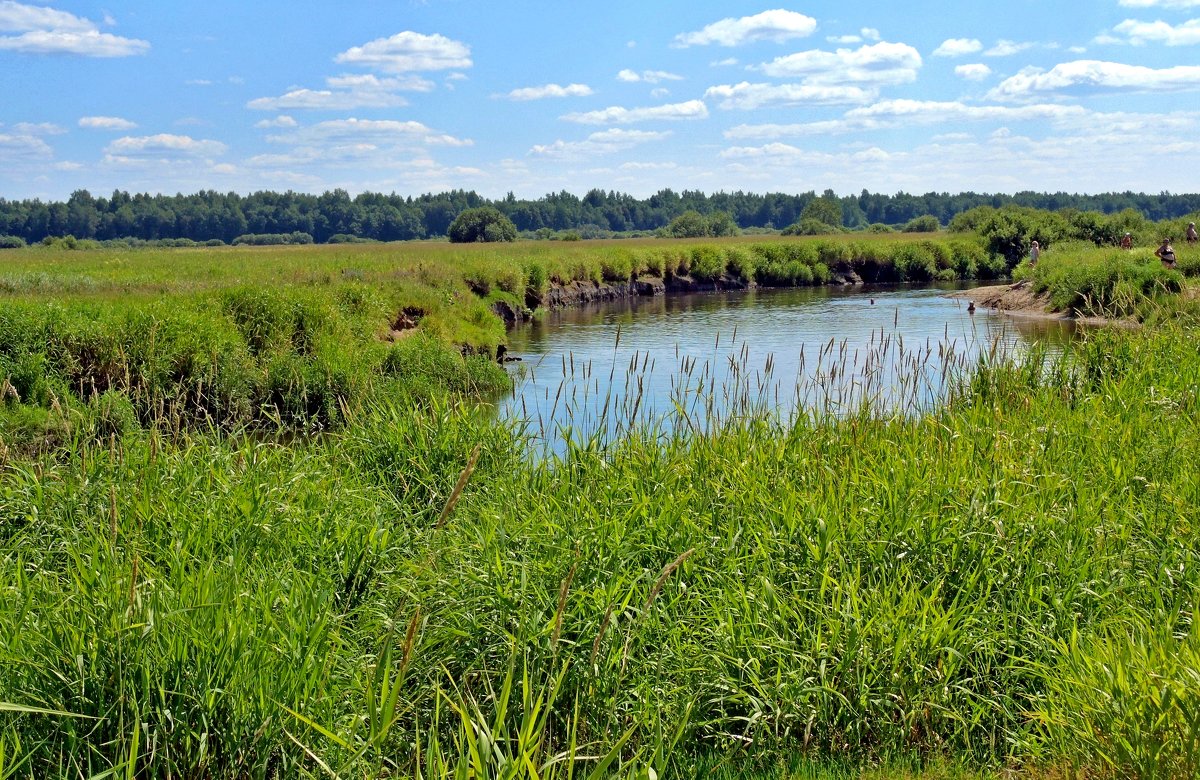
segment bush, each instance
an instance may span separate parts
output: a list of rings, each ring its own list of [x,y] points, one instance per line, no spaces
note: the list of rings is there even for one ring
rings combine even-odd
[[[941,226],[937,218],[931,215],[924,215],[913,219],[904,225],[903,232],[908,233],[915,233],[938,232]]]
[[[690,270],[692,277],[701,281],[715,281],[725,274],[725,258],[723,253],[715,247],[709,246],[698,246],[691,249]]]
[[[804,218],[784,229],[781,234],[787,236],[799,236],[830,235],[844,232],[843,228],[809,218]]]
[[[18,236],[0,235],[0,249],[14,249],[25,248],[27,245],[24,239]]]
[[[314,244],[312,234],[297,231],[290,233],[244,234],[239,236],[231,243],[235,246],[243,246],[303,245]]]
[[[481,207],[462,211],[449,226],[448,232],[449,240],[453,243],[503,242],[517,241],[517,230],[511,220],[494,207]]]

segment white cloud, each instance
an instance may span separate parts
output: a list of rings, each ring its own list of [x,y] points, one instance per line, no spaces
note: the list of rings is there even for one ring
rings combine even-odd
[[[637,72],[630,69],[622,69],[616,76],[617,80],[628,83],[636,83],[643,82],[653,84],[659,83],[663,81],[674,81],[683,80],[683,76],[665,71],[657,70],[648,70]]]
[[[564,86],[552,83],[541,86],[514,89],[505,96],[509,99],[516,101],[529,101],[550,98],[583,97],[592,95],[593,91],[589,86],[582,84],[571,84]]]
[[[662,87],[654,88],[650,93],[651,97],[658,98],[664,98],[670,94],[670,90],[666,88]]]
[[[6,133],[0,130],[0,161],[11,163],[25,162],[34,159],[45,159],[53,156],[53,150],[45,141],[32,135],[16,133]]]
[[[1102,93],[1141,92],[1169,92],[1200,90],[1200,66],[1178,66],[1161,69],[1095,60],[1078,60],[1057,65],[1047,72],[1037,68],[1027,68],[1002,82],[988,95],[991,99],[1013,101],[1032,99],[1044,95],[1078,95]]]
[[[1145,22],[1126,20],[1115,27],[1114,31],[1127,37],[1132,45],[1143,45],[1149,43],[1160,43],[1167,46],[1175,46],[1200,44],[1200,19],[1192,19],[1177,26],[1173,26],[1163,21]]]
[[[151,47],[147,41],[125,38],[97,31],[73,32],[58,30],[43,30],[29,32],[16,36],[0,36],[0,49],[33,54],[55,54],[62,53],[101,58],[122,57],[145,53]]]
[[[121,57],[144,53],[151,47],[148,42],[100,32],[96,24],[90,20],[67,12],[44,6],[30,5],[9,0],[0,0],[0,33],[10,33],[0,36],[0,49],[31,54],[72,54],[91,57]]]
[[[997,42],[993,47],[984,52],[984,56],[995,57],[1004,57],[1011,56],[1031,48],[1035,45],[1026,41],[1020,43],[1002,39]]]
[[[863,42],[863,38],[858,35],[843,35],[839,36],[827,36],[825,41],[840,45],[846,45],[859,44]]]
[[[82,128],[88,129],[112,131],[126,131],[136,128],[137,124],[124,118],[108,116],[89,116],[78,119],[78,126]]]
[[[810,50],[778,58],[760,67],[768,75],[781,78],[801,77],[806,84],[900,84],[914,81],[923,62],[917,50],[906,44],[882,42],[854,49],[839,49],[834,52]]]
[[[559,118],[582,124],[627,124],[636,122],[656,120],[690,120],[707,118],[708,110],[703,101],[693,100],[680,103],[650,107],[630,108],[615,106],[595,111],[570,113]]]
[[[70,32],[88,32],[96,29],[96,25],[92,22],[69,13],[48,7],[29,5],[9,0],[0,0],[0,32],[28,32],[42,30],[58,30]]]
[[[878,29],[868,27],[864,27],[860,31],[861,36],[866,40],[875,41],[881,40],[881,34]]]
[[[20,122],[11,127],[17,134],[38,136],[49,135],[61,135],[67,133],[66,129],[56,124],[46,122],[38,123]]]
[[[933,56],[948,57],[957,57],[976,53],[982,51],[983,45],[978,39],[957,38],[953,39],[947,39],[934,50]]]
[[[206,79],[192,79],[185,81],[185,84],[189,86],[210,86],[214,83],[210,80]]]
[[[645,143],[664,140],[672,134],[668,131],[661,132],[628,130],[619,128],[614,128],[590,134],[585,140],[571,142],[559,140],[547,145],[536,145],[530,149],[530,155],[560,159],[580,159],[628,150]]]
[[[381,145],[394,145],[418,143],[433,146],[463,147],[474,145],[471,140],[458,138],[432,129],[420,122],[389,120],[369,120],[350,118],[322,122],[287,133],[267,136],[267,142],[286,144],[316,146],[324,144],[333,145],[365,145],[374,148]]]
[[[285,128],[293,128],[298,126],[298,122],[293,117],[286,115],[280,115],[273,119],[264,119],[254,124],[254,127],[260,129]]]
[[[742,82],[735,85],[717,85],[706,90],[704,98],[718,101],[717,105],[723,109],[751,110],[770,105],[829,105],[863,103],[873,98],[875,94],[856,86],[832,85],[776,84]]]
[[[227,148],[225,144],[215,140],[195,139],[185,135],[159,134],[148,136],[126,136],[112,141],[104,150],[107,157],[115,160],[138,158],[213,157],[224,154]]]
[[[715,61],[710,63],[710,67],[726,67],[737,66],[739,62],[738,58],[731,57]]]
[[[977,63],[960,65],[955,68],[955,74],[964,79],[972,81],[982,81],[991,75],[992,71],[990,67],[984,64]]]
[[[1120,0],[1120,5],[1126,7],[1142,8],[1159,7],[1170,9],[1186,9],[1200,7],[1200,0]]]
[[[289,91],[282,96],[258,98],[247,102],[249,109],[274,111],[303,109],[339,111],[367,108],[391,108],[407,106],[408,102],[399,92],[404,91],[428,91],[434,87],[431,82],[417,77],[381,78],[371,74],[345,75],[327,78],[326,83],[330,89],[318,90],[298,88]]]
[[[778,42],[811,35],[817,28],[816,20],[803,14],[781,9],[777,9],[739,18],[727,18],[708,25],[699,31],[679,34],[675,39],[675,45],[680,46],[708,45],[713,44],[730,47],[762,40]]]
[[[1043,104],[1023,106],[975,106],[953,101],[928,101],[896,99],[848,110],[841,119],[792,124],[740,125],[725,132],[726,139],[763,140],[787,137],[820,136],[895,129],[900,127],[957,124],[968,122],[1052,122],[1060,125],[1099,126],[1105,124],[1102,116],[1081,107],[1058,104]],[[1149,115],[1136,115],[1149,122]],[[1115,120],[1114,115],[1108,115],[1110,124]],[[1128,115],[1121,115],[1127,122],[1132,121]]]
[[[671,162],[645,162],[631,161],[620,164],[619,169],[626,171],[651,171],[674,170],[679,167],[677,163]]]
[[[470,68],[473,64],[470,58],[470,46],[438,34],[426,35],[410,31],[405,31],[387,38],[380,38],[358,47],[353,47],[335,57],[336,63],[357,65],[392,73],[399,73]]]

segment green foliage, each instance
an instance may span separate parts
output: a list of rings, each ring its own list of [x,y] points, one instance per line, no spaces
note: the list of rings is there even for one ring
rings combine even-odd
[[[941,226],[936,217],[929,215],[925,215],[915,218],[906,223],[902,228],[902,232],[909,233],[934,233],[939,231]]]
[[[842,232],[840,227],[813,218],[805,217],[781,231],[782,236],[807,236],[830,235]]]
[[[800,216],[800,222],[810,221],[840,228],[844,223],[844,215],[841,203],[833,196],[826,194],[821,197],[812,199],[804,208]]]
[[[509,242],[517,240],[517,231],[511,220],[493,207],[481,207],[467,210],[457,216],[449,227],[448,234],[451,243],[500,242]]]
[[[1048,293],[1054,309],[1088,316],[1125,317],[1140,315],[1151,303],[1181,291],[1184,276],[1177,270],[1168,270],[1147,250],[1126,251],[1109,250],[1097,255],[1053,255],[1042,259],[1031,273],[1035,290]]]
[[[1200,642],[1195,626],[1179,638],[1166,626],[1150,625],[1138,619],[1106,636],[1073,634],[1058,643],[1058,660],[1044,672],[1049,686],[1037,714],[1045,741],[1061,756],[1093,757],[1104,771],[1120,777],[1155,778],[1191,778],[1200,774]],[[1191,621],[1182,615],[1178,619],[1182,624]]]
[[[313,243],[313,236],[304,232],[297,231],[290,233],[244,234],[236,237],[231,244],[235,246],[264,246],[287,245],[304,245]]]
[[[740,231],[735,220],[726,211],[716,211],[708,216],[708,227],[707,234],[714,237],[725,237],[738,235]]]
[[[22,237],[16,236],[0,235],[0,249],[16,249],[23,248],[27,246],[26,242]]]
[[[667,236],[675,238],[697,238],[709,236],[710,225],[708,221],[696,211],[687,211],[672,220],[665,230]]]

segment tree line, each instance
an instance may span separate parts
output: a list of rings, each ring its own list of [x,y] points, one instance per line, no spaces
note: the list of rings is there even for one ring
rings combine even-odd
[[[416,196],[370,193],[353,196],[340,188],[318,195],[292,192],[222,193],[209,190],[187,195],[132,194],[117,190],[108,197],[96,197],[84,189],[74,192],[65,202],[0,199],[0,234],[33,243],[55,235],[92,240],[176,240],[233,242],[241,236],[307,235],[319,243],[351,238],[386,241],[444,237],[457,216],[467,209],[492,206],[509,218],[521,233],[545,236],[556,231],[575,231],[586,237],[659,231],[689,211],[704,216],[727,215],[739,229],[783,229],[796,224],[809,206],[822,209],[821,221],[851,229],[877,225],[900,226],[920,217],[933,216],[944,226],[961,213],[982,206],[997,208],[1013,205],[1052,211],[1067,209],[1113,214],[1129,208],[1156,222],[1200,211],[1200,194],[1149,194],[1128,192],[1093,195],[1023,192],[1013,195],[977,193],[876,194],[863,190],[858,196],[838,196],[831,191],[794,194],[772,193],[674,191],[667,188],[644,199],[622,193],[593,189],[581,197],[565,191],[530,200],[508,196],[494,201],[464,190]]]

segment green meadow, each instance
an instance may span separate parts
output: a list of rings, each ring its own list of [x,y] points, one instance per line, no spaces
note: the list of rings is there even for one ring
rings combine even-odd
[[[1200,773],[1200,469],[1200,310],[1190,276],[1200,265],[1181,249],[1180,269],[1167,271],[1150,252],[1056,245],[1033,270],[996,255],[974,234],[452,245],[404,244],[188,249],[4,250],[0,262],[0,778],[577,778],[1109,778],[1191,778]],[[590,440],[553,459],[530,458],[520,424],[498,421],[486,408],[512,381],[493,359],[506,334],[501,307],[537,318],[551,288],[657,280],[715,284],[818,285],[850,274],[879,283],[998,278],[1012,273],[1068,313],[1125,319],[1141,327],[1095,329],[1065,350],[957,363],[945,403],[929,413],[775,416],[760,406],[706,425],[644,425],[615,441]]]

